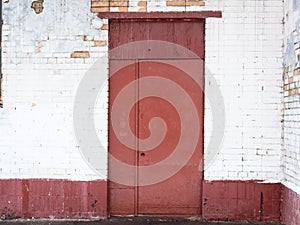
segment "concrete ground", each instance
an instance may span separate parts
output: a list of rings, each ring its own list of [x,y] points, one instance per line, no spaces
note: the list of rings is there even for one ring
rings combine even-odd
[[[133,218],[112,218],[108,220],[92,221],[75,221],[53,220],[20,220],[0,221],[0,225],[15,225],[19,224],[24,225],[280,225],[280,223],[256,222],[205,222],[188,220],[178,219],[151,218],[139,217]]]

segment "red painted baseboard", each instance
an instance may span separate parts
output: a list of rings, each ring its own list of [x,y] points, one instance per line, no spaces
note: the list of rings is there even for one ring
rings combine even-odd
[[[282,185],[279,183],[260,183],[257,181],[204,181],[203,188],[203,218],[209,220],[222,220],[239,221],[243,220],[254,221],[269,221],[280,222],[280,213],[281,195]]]
[[[108,213],[107,204],[107,181],[102,180],[94,181],[79,181],[34,179],[26,180],[12,179],[10,180],[0,180],[0,219],[27,218],[90,219],[93,217],[107,218]],[[254,181],[203,181],[203,218],[207,220],[225,220],[238,221],[242,220],[257,221],[280,221],[287,225],[298,225],[300,220],[300,195],[280,184],[271,184]]]
[[[284,186],[282,192],[282,203],[281,208],[282,218],[282,222],[286,225],[296,225],[300,224],[300,195]]]
[[[107,217],[107,182],[102,180],[85,182],[62,180],[54,180],[38,179],[22,180],[15,179],[13,180],[0,180],[0,215],[2,219],[21,218],[51,218],[88,219],[95,217]]]

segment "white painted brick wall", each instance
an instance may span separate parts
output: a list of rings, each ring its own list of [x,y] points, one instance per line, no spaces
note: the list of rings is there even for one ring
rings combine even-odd
[[[99,176],[88,167],[82,157],[73,132],[73,104],[78,85],[87,70],[95,61],[106,53],[108,47],[92,47],[91,41],[83,41],[82,36],[87,36],[96,40],[107,40],[108,32],[94,28],[107,21],[98,20],[95,14],[90,13],[90,5],[85,0],[67,1],[54,0],[44,2],[44,12],[37,16],[30,7],[31,1],[17,0],[4,4],[3,69],[4,77],[3,82],[4,108],[0,110],[0,178],[58,178],[78,180],[85,180],[107,178],[107,153],[103,152],[98,168],[103,175]],[[224,137],[222,147],[215,160],[205,172],[205,179],[211,180],[228,179],[244,180],[248,179],[277,180],[282,178],[280,162],[282,154],[281,94],[282,90],[282,28],[283,6],[281,0],[250,0],[246,1],[236,0],[208,0],[205,7],[187,7],[186,11],[205,10],[223,10],[223,19],[207,19],[206,36],[206,66],[216,79],[224,99],[226,116]],[[100,96],[95,113],[100,138],[107,147],[107,86]],[[182,11],[181,7],[167,7],[165,1],[148,0],[147,11]],[[212,123],[209,104],[206,100],[205,119],[205,146],[209,142]],[[91,59],[74,59],[69,56],[74,50],[90,52]],[[130,1],[129,11],[138,11],[135,1]],[[206,82],[206,90],[213,88]],[[100,146],[91,146],[93,150]]]
[[[300,185],[300,128],[300,95],[298,94],[290,96],[288,91],[284,91],[284,153],[284,157],[283,161],[284,165],[284,184],[288,187],[300,194],[299,183]],[[293,77],[294,82],[289,84],[289,88],[291,89],[300,87],[299,76],[293,76],[293,72],[295,68],[299,67],[298,56],[300,52],[299,50],[300,36],[300,16],[299,12],[300,8],[300,2],[295,0],[285,0],[285,7],[284,15],[285,13],[284,42],[284,67],[290,67],[290,71],[286,75],[288,76],[283,83],[288,84],[288,78]]]
[[[30,7],[32,1],[11,1],[4,5],[4,20],[3,65],[3,93],[4,107],[0,112],[0,178],[55,178],[79,180],[101,179],[106,178],[107,170],[107,153],[103,152],[98,168],[103,175],[98,175],[88,167],[81,155],[79,147],[74,134],[73,121],[73,113],[74,99],[78,85],[82,78],[95,61],[107,53],[107,47],[92,47],[92,41],[83,41],[83,35],[99,40],[107,39],[107,32],[100,33],[98,29],[94,29],[90,24],[103,23],[94,14],[90,13],[90,4],[83,0],[75,1],[44,1],[44,13],[37,15]],[[98,126],[106,128],[98,130],[103,143],[107,147],[107,91],[104,91],[95,111]],[[77,58],[70,58],[71,53],[77,50],[85,50],[90,51],[91,58],[87,59]],[[106,77],[107,71],[102,71]]]
[[[208,19],[206,33],[206,61],[207,67],[217,80],[223,95],[225,106],[225,132],[222,147],[215,161],[205,172],[205,179],[211,180],[228,179],[248,180],[249,179],[278,180],[282,178],[281,166],[282,146],[281,102],[282,80],[282,58],[283,26],[282,22],[283,14],[283,1],[237,1],[207,1],[206,9],[217,9],[223,11],[223,19]],[[209,143],[211,129],[212,124],[209,105],[206,100],[205,135],[205,146]],[[212,87],[206,81],[206,92]]]

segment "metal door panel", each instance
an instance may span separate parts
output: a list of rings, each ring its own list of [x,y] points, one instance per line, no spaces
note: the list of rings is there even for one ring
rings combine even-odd
[[[109,191],[110,213],[113,215],[132,215],[136,214],[136,191],[135,186],[125,185],[119,184],[116,180],[120,177],[128,177],[134,180],[136,179],[136,174],[134,173],[130,175],[125,171],[120,168],[120,166],[116,165],[115,160],[121,162],[131,165],[136,165],[137,155],[136,147],[137,149],[136,139],[131,139],[128,130],[125,129],[128,122],[131,130],[134,135],[136,135],[136,121],[137,111],[136,107],[133,107],[129,116],[123,111],[115,108],[123,106],[115,102],[121,97],[121,91],[129,84],[136,80],[136,65],[135,60],[110,60],[109,65],[110,70],[109,89],[109,148],[108,167]],[[126,102],[120,104],[127,104],[130,102],[136,102],[137,97],[136,92],[137,87],[133,87],[125,96]],[[130,146],[125,146],[121,140],[125,138],[129,138],[127,141]]]
[[[175,175],[162,182],[146,186],[138,185],[138,214],[145,214],[182,215],[200,215],[201,199],[202,186],[201,188],[202,175],[200,162],[202,155],[202,143],[203,145],[202,128],[196,136],[192,133],[188,134],[189,136],[188,142],[197,144],[193,145],[186,144],[182,147],[177,149],[181,133],[190,129],[182,129],[182,125],[180,119],[185,116],[187,118],[185,126],[191,129],[196,123],[195,118],[189,118],[191,110],[197,111],[198,126],[202,127],[203,123],[202,119],[203,113],[203,63],[201,59],[189,60],[182,60],[173,60],[139,61],[139,113],[138,132],[139,142],[144,138],[148,138],[151,134],[149,127],[149,123],[152,118],[159,117],[164,121],[166,128],[165,132],[162,126],[161,132],[165,137],[157,147],[149,151],[147,145],[143,146],[138,145],[139,152],[138,161],[140,167],[154,165],[164,160],[172,154],[175,150],[183,157],[186,152],[192,152],[191,157],[187,162],[177,161],[171,161],[163,164],[161,174],[168,170],[174,171],[183,166]],[[148,97],[144,99],[142,97],[149,95],[153,92],[155,93],[158,89],[162,90],[160,94],[167,99],[173,99],[167,95],[175,95],[176,102],[171,103],[157,96]],[[191,102],[188,101],[181,95],[179,90],[172,90],[173,85],[175,89],[179,87],[190,97]],[[139,172],[138,177],[139,183],[145,183],[141,180],[147,179],[148,174]],[[148,84],[140,85],[144,78],[148,78]],[[161,86],[163,82],[158,82],[161,78],[167,81],[167,85]],[[188,74],[181,70],[188,67]],[[154,77],[159,80],[155,83]],[[190,151],[186,148],[195,148]]]

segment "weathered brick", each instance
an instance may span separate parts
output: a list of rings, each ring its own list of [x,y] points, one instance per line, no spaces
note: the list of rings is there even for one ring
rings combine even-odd
[[[91,36],[84,35],[83,38],[84,41],[92,41],[95,39],[93,38],[95,37]]]
[[[284,85],[284,90],[287,91],[289,90],[289,85]]]
[[[99,2],[92,2],[91,7],[93,8],[97,7],[95,8],[100,7],[109,7],[109,2],[107,1],[103,1]]]
[[[113,7],[128,7],[128,2],[127,1],[123,2],[125,1],[114,1],[110,3],[110,6]]]
[[[141,8],[139,8],[138,11],[141,12],[147,12],[147,8],[145,7]]]
[[[205,4],[206,3],[202,0],[198,0],[200,1],[188,1],[186,2],[186,6],[204,6]]]
[[[289,73],[290,69],[290,66],[286,67],[285,68],[284,70],[285,74]]]
[[[118,7],[118,11],[121,12],[128,12],[128,7]]]
[[[293,88],[295,89],[289,90],[289,96],[291,96],[295,95],[299,93],[298,88]]]
[[[296,68],[296,70],[295,68],[293,74],[295,75],[299,75],[300,73],[300,68]]]
[[[88,51],[75,51],[71,54],[71,58],[90,58],[90,55]]]
[[[94,46],[107,46],[107,41],[94,41]]]
[[[138,4],[138,6],[142,7],[146,7],[147,5],[147,1],[139,1]]]
[[[103,24],[101,28],[101,30],[108,30],[108,24]]]
[[[109,7],[93,7],[92,9],[91,7],[91,12],[95,13],[102,12],[109,12]]]
[[[166,2],[166,5],[169,6],[186,6],[186,2],[183,0],[170,0]]]

